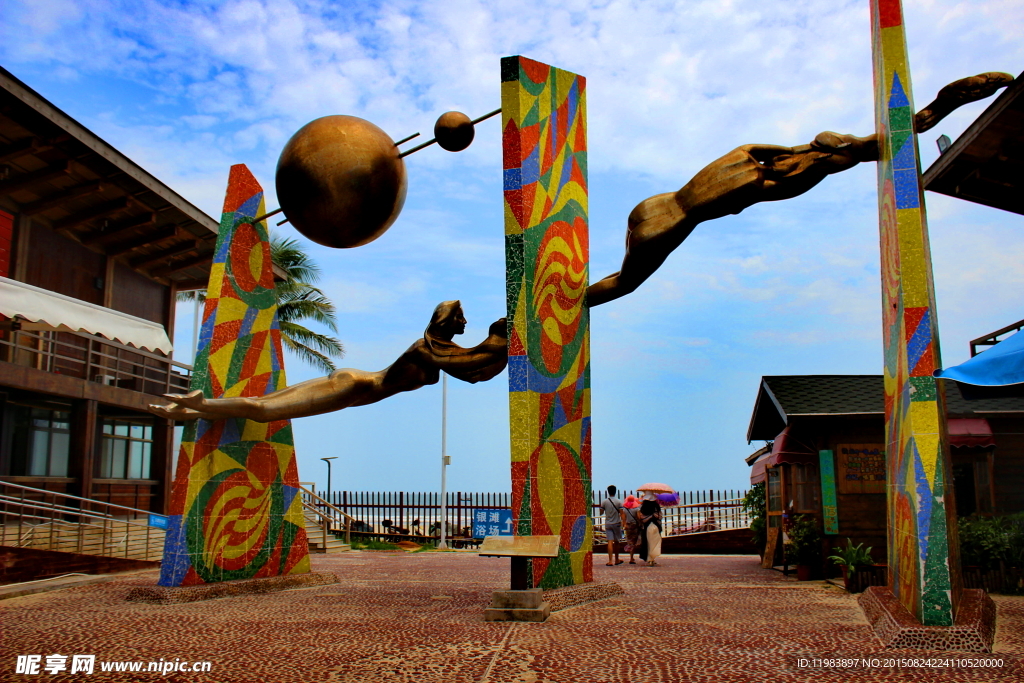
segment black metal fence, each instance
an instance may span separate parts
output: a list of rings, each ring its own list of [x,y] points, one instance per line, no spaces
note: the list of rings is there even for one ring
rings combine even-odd
[[[431,536],[440,535],[441,497],[439,492],[365,491],[316,491],[318,495],[356,520],[352,530],[358,533],[374,534],[395,533],[413,536]],[[455,492],[446,493],[446,537],[469,537],[474,509],[511,509],[512,499],[511,492]],[[712,506],[730,502],[734,506],[747,492],[739,490],[701,490],[680,492],[680,506]],[[600,505],[606,496],[605,491],[591,491],[591,515],[600,525]],[[635,491],[622,491],[617,496],[622,499],[629,495],[636,495]]]

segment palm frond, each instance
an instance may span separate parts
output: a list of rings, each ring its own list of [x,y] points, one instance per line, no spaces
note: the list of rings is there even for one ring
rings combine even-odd
[[[340,358],[344,356],[344,346],[338,339],[314,332],[303,326],[290,321],[279,321],[279,325],[283,343],[289,345],[293,343],[315,348],[322,353]]]
[[[272,233],[270,237],[271,241],[271,260],[286,273],[289,281],[307,283],[314,283],[319,280],[321,272],[319,267],[303,249],[300,243],[296,239],[282,237]]]
[[[177,291],[176,300],[182,302],[189,302],[198,300],[200,304],[204,303],[206,299],[206,289],[199,289],[195,290]]]

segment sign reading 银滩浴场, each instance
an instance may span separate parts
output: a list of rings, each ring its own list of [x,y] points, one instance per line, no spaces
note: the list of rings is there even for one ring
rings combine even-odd
[[[514,536],[512,511],[508,509],[473,509],[472,514],[472,538],[483,538],[489,536]]]

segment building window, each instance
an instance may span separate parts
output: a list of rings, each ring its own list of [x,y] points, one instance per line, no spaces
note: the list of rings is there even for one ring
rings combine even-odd
[[[68,477],[70,446],[70,411],[53,409],[32,405],[17,404],[8,402],[4,410],[3,428],[0,437],[0,452],[5,453],[2,473],[17,476],[52,477]]]
[[[821,514],[820,500],[820,484],[818,474],[818,466],[814,464],[795,464],[790,465],[793,478],[794,510],[801,513]]]
[[[149,424],[119,420],[104,419],[102,425],[102,442],[99,477],[117,479],[149,479],[152,449],[153,427]]]
[[[66,412],[36,408],[31,408],[31,425],[29,431],[28,467],[26,475],[33,476],[67,477],[68,463],[70,447],[70,414]]]
[[[778,467],[766,468],[767,480],[767,507],[769,527],[774,528],[780,525],[782,511],[782,492],[781,471]]]

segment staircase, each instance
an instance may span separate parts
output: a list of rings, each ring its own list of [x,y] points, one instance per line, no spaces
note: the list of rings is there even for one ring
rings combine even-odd
[[[98,521],[67,522],[54,520],[32,524],[22,524],[19,535],[18,525],[9,523],[0,535],[5,541],[2,545],[26,548],[138,560],[161,561],[163,552],[165,534],[164,530],[135,524],[116,519]]]
[[[165,530],[148,525],[152,516],[150,512],[6,482],[0,482],[0,546],[147,561],[159,561],[162,557],[165,535]]]
[[[301,496],[306,533],[311,553],[336,553],[352,550],[349,542],[352,517],[319,496],[301,482],[299,486]],[[345,540],[340,539],[334,534],[345,534]]]
[[[310,553],[337,553],[351,550],[350,544],[334,535],[333,529],[328,529],[325,542],[324,537],[323,518],[308,509],[304,509],[305,527]]]

